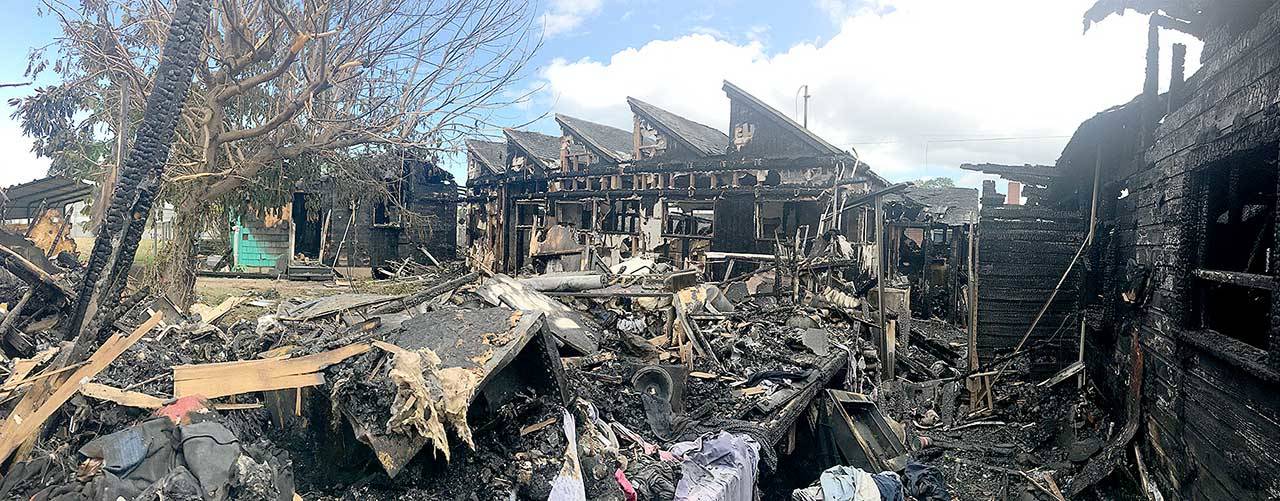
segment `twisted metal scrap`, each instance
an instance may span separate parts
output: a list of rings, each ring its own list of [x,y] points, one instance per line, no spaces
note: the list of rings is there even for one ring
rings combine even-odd
[[[145,111],[134,141],[122,166],[104,219],[99,228],[64,336],[76,340],[71,360],[81,360],[97,342],[98,334],[115,320],[119,301],[160,182],[178,121],[192,82],[196,64],[200,61],[205,30],[209,21],[211,0],[180,0],[173,17],[152,92],[147,98]]]

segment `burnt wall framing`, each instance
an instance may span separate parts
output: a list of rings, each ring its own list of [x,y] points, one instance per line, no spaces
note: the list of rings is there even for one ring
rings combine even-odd
[[[1259,16],[1253,15],[1253,28],[1242,28],[1237,15],[1231,24],[1209,27],[1203,67],[1169,98],[1171,110],[1152,131],[1135,167],[1110,169],[1112,189],[1129,193],[1101,214],[1099,234],[1109,234],[1089,256],[1090,285],[1083,296],[1090,317],[1086,356],[1089,372],[1104,395],[1115,402],[1131,381],[1121,368],[1130,366],[1129,340],[1138,337],[1142,359],[1142,429],[1138,439],[1147,467],[1167,499],[1276,499],[1280,494],[1280,408],[1280,308],[1275,297],[1280,231],[1276,231],[1280,142],[1280,4],[1273,3]],[[1225,290],[1235,305],[1227,311],[1212,301]],[[1223,323],[1223,313],[1249,317],[1249,322]],[[1225,5],[1214,7],[1222,12],[1243,6]]]

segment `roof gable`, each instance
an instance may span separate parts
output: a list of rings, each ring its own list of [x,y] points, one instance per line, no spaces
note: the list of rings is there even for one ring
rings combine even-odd
[[[758,114],[767,118],[779,128],[787,131],[803,143],[822,155],[846,155],[847,153],[816,135],[787,116],[739,87],[726,80],[723,84],[723,89],[734,104],[742,104],[750,108]]]
[[[528,157],[544,171],[555,167],[558,163],[560,138],[539,133],[508,128],[503,130],[510,144],[526,153]]]
[[[679,141],[696,153],[702,156],[712,156],[725,154],[729,144],[729,139],[727,135],[719,130],[690,120],[653,105],[629,96],[627,100],[633,112],[637,114],[669,136]]]
[[[505,168],[506,143],[502,142],[498,142],[468,139],[466,142],[467,149],[472,158],[487,171],[485,174],[494,174],[502,172]]]
[[[614,163],[620,163],[630,160],[633,146],[633,133],[625,130],[556,113],[555,119],[566,133],[571,134],[593,149],[600,155]]]

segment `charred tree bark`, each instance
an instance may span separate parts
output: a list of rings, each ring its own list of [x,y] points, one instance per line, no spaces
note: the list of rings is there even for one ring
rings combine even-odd
[[[187,201],[177,205],[173,237],[162,254],[156,267],[159,274],[155,282],[158,290],[164,291],[170,300],[180,308],[185,309],[194,302],[194,290],[196,274],[193,264],[196,254],[196,241],[201,228],[200,214],[208,208],[207,204]]]
[[[115,308],[123,289],[161,179],[179,117],[192,82],[195,66],[200,56],[204,34],[209,22],[210,0],[181,0],[175,10],[152,92],[147,98],[144,115],[129,153],[120,170],[104,220],[100,226],[65,333],[66,338],[75,340],[72,362],[81,359],[97,341],[99,331],[114,322]]]

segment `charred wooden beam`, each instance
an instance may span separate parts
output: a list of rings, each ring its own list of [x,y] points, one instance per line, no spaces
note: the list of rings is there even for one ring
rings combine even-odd
[[[1271,371],[1280,373],[1280,298],[1273,294],[1270,306],[1270,332],[1268,338],[1268,358],[1267,363]],[[1280,249],[1280,224],[1273,224],[1272,243],[1276,249]],[[1273,207],[1273,221],[1280,221],[1280,203]],[[1276,190],[1280,194],[1280,176],[1276,176]],[[1280,164],[1280,151],[1277,155],[1277,163]]]
[[[1005,179],[1026,184],[1040,186],[1046,185],[1060,174],[1054,166],[1025,164],[1021,166],[988,163],[972,164],[966,163],[959,165],[961,169],[987,173],[999,176]]]
[[[156,74],[154,87],[147,99],[143,118],[114,188],[110,203],[86,265],[84,277],[64,334],[67,339],[76,338],[71,362],[78,361],[90,352],[100,332],[114,322],[115,308],[125,284],[131,266],[169,154],[170,146],[200,56],[211,7],[210,0],[183,0],[176,7]]]
[[[579,190],[529,193],[516,198],[520,200],[541,199],[559,199],[602,198],[604,194],[612,193],[615,198],[649,196],[676,199],[711,197],[730,195],[752,195],[771,199],[791,201],[799,199],[816,200],[829,194],[830,188],[806,186],[783,186],[772,187],[742,187],[675,189],[632,189],[602,190]]]
[[[4,245],[0,245],[0,265],[15,276],[33,286],[41,286],[63,298],[72,297],[71,291],[53,276],[43,270],[14,250]]]
[[[1215,270],[1195,269],[1192,274],[1201,279],[1225,284],[1273,291],[1280,290],[1280,281],[1274,276],[1242,272]]]

